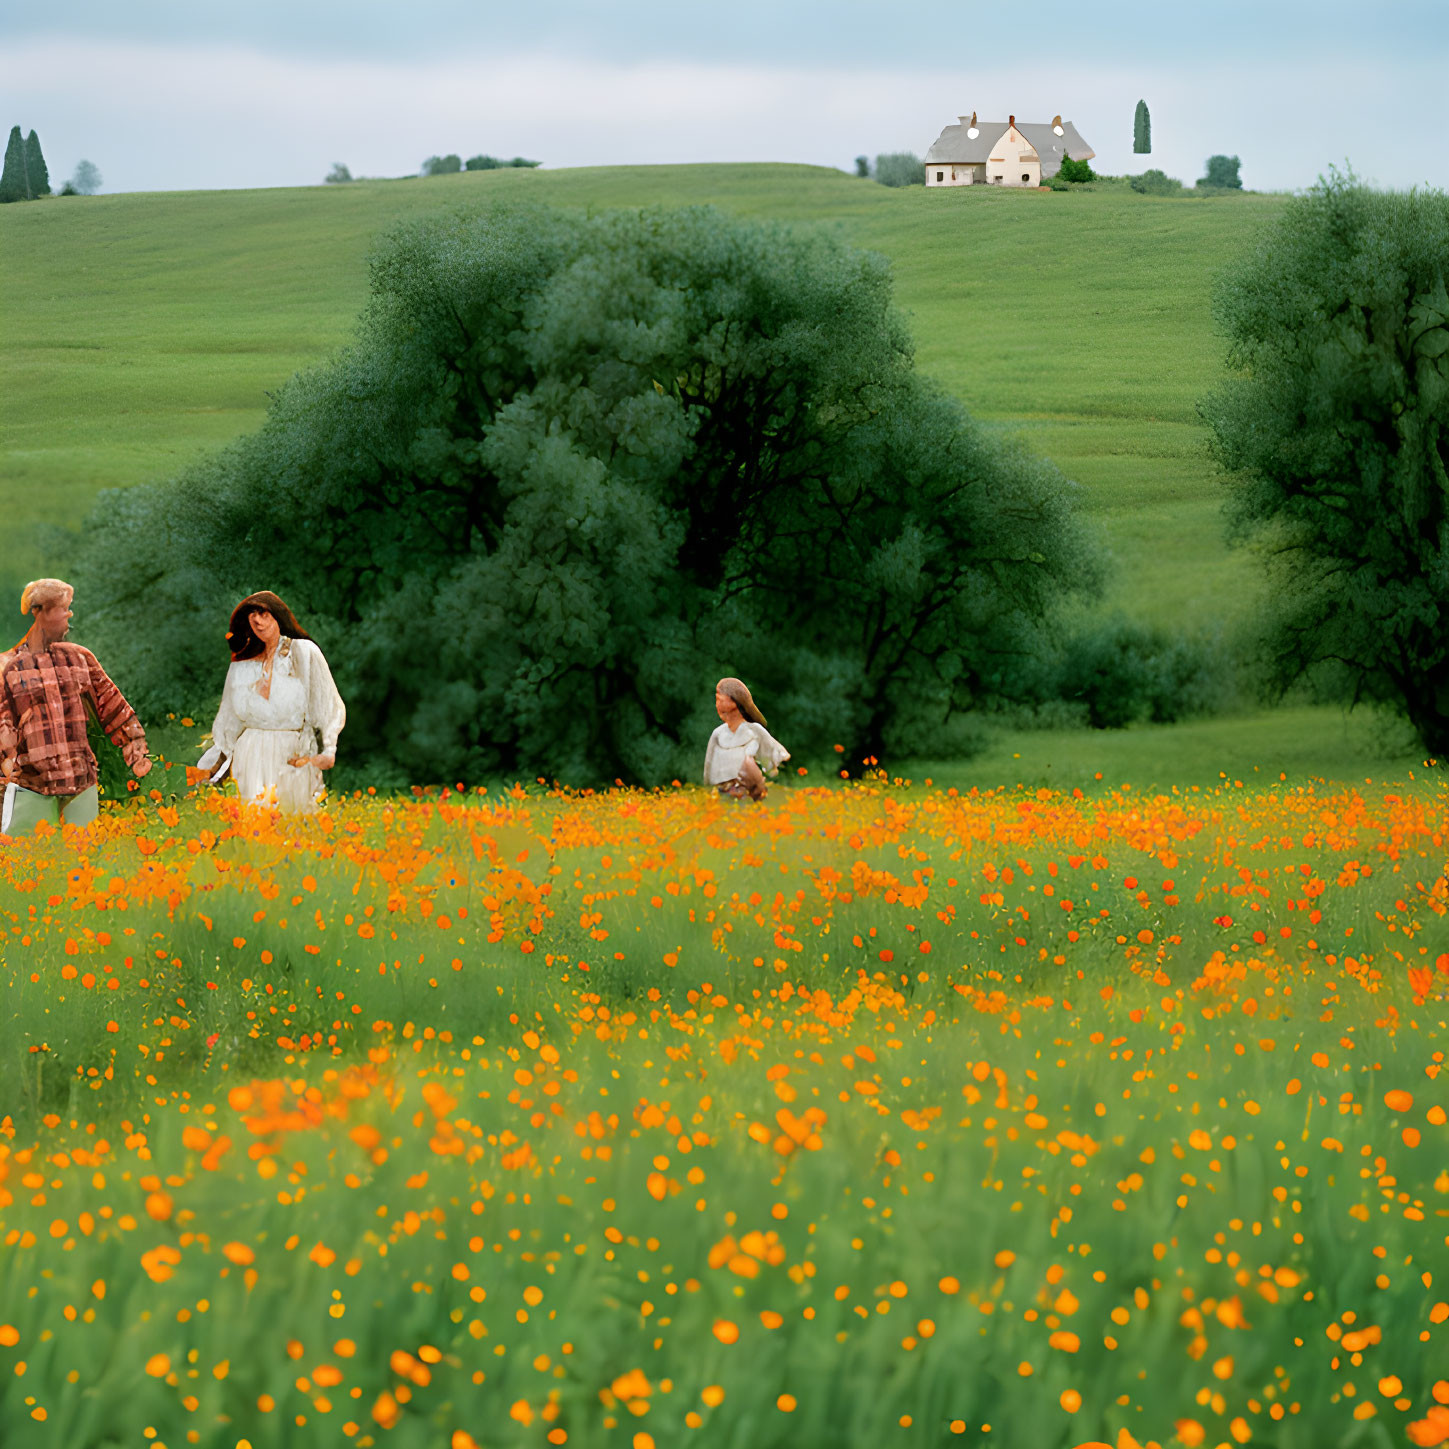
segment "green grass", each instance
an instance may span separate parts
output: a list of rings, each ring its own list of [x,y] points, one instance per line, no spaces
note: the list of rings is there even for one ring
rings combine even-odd
[[[1209,315],[1213,279],[1282,208],[1281,196],[1149,198],[1114,187],[1076,193],[892,190],[821,168],[780,165],[707,165],[468,173],[453,177],[246,192],[135,194],[0,208],[0,308],[8,321],[0,377],[7,403],[0,435],[0,602],[15,598],[22,581],[55,566],[44,526],[79,527],[98,490],[172,475],[194,458],[261,424],[269,390],[347,341],[367,292],[367,257],[376,237],[407,217],[525,197],[590,208],[707,202],[741,215],[819,226],[889,257],[917,342],[917,363],[988,425],[1024,440],[1075,479],[1116,563],[1104,607],[1162,625],[1232,625],[1252,615],[1261,594],[1251,558],[1227,550],[1219,515],[1220,489],[1194,405],[1221,375],[1222,349]],[[1241,773],[1263,752],[1291,755],[1306,772],[1356,774],[1381,749],[1331,713],[1255,716],[1177,731],[1008,738],[982,763],[1054,779],[1118,751],[1135,763],[1143,749],[1161,778],[1214,776],[1223,758]],[[1403,769],[1413,754],[1390,751]]]
[[[1219,785],[1224,778],[1266,788],[1283,777],[1295,783],[1319,780],[1397,784],[1432,775],[1405,725],[1375,713],[1298,705],[1275,710],[1195,720],[1173,725],[1141,725],[1122,730],[1008,730],[993,737],[986,751],[966,761],[910,761],[911,776],[961,787],[1006,785],[1087,791],[1129,785],[1136,791]]]

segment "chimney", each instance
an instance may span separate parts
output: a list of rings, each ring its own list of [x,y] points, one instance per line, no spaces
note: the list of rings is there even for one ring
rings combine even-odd
[[[1014,114],[1009,116],[1009,126],[1014,128],[1015,121]]]

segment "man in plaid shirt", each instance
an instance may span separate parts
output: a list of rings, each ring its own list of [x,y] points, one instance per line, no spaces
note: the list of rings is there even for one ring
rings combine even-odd
[[[144,732],[134,711],[88,649],[64,640],[70,624],[73,589],[62,581],[44,578],[25,586],[20,611],[35,617],[29,632],[13,652],[0,657],[0,780],[4,787],[0,816],[0,835],[29,834],[40,820],[82,826],[90,824],[98,814],[97,763],[87,741],[87,714],[93,714],[139,779],[150,769]]]

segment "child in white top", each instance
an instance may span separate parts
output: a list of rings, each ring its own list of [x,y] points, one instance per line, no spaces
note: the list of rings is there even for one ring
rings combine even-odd
[[[777,773],[779,766],[791,756],[766,730],[764,717],[755,704],[749,690],[738,678],[724,678],[716,686],[715,706],[722,723],[710,736],[704,767],[704,781],[732,799],[764,800],[766,793],[764,772]]]

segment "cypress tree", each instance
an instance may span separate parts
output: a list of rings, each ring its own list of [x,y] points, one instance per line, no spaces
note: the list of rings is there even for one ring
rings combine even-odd
[[[1134,140],[1133,149],[1135,154],[1151,154],[1151,129],[1150,114],[1145,100],[1138,100],[1134,121]]]
[[[25,142],[25,162],[28,185],[32,198],[51,194],[47,165],[44,159],[37,132],[33,128]]]
[[[2,171],[0,171],[0,203],[28,199],[25,181],[24,146],[20,127],[16,125],[12,128],[6,147]]]

